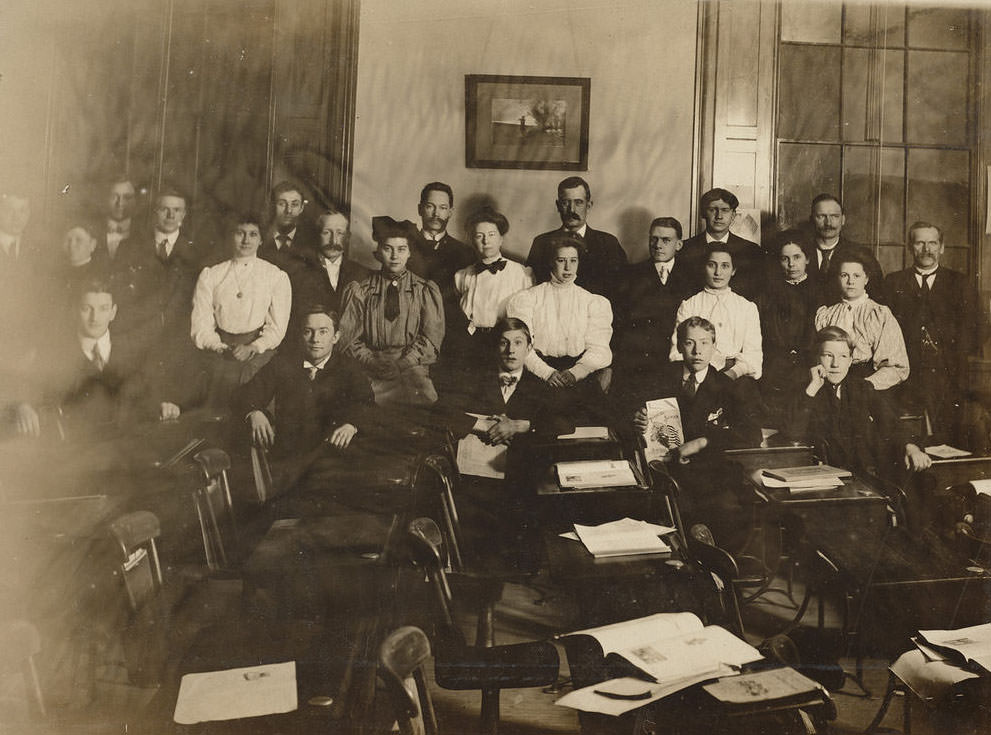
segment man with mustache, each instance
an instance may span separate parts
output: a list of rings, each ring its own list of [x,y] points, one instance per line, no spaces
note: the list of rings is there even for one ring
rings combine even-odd
[[[616,237],[609,233],[592,229],[587,223],[587,215],[593,204],[588,183],[582,177],[572,176],[561,181],[558,186],[558,195],[555,203],[562,223],[561,228],[540,234],[533,240],[526,264],[534,269],[535,280],[539,283],[549,280],[550,250],[552,239],[563,231],[577,235],[584,243],[586,254],[576,283],[592,293],[603,295],[612,302],[624,280],[623,275],[628,263],[626,254]]]
[[[813,230],[811,240],[807,242],[805,247],[809,262],[807,271],[810,278],[818,283],[824,304],[836,303],[841,297],[836,270],[842,258],[852,250],[864,260],[869,281],[868,295],[879,303],[885,303],[882,291],[883,274],[879,263],[869,249],[846,238],[841,234],[845,223],[845,212],[839,198],[827,193],[821,193],[812,200],[810,220]]]
[[[981,318],[974,286],[964,274],[941,266],[941,260],[945,251],[942,229],[928,222],[918,221],[909,227],[907,247],[913,261],[910,267],[887,276],[885,286],[889,307],[900,325],[905,342],[911,371],[899,394],[903,404],[910,409],[927,412],[933,431],[944,440],[957,445],[963,404],[967,389],[967,358],[977,350],[977,337],[981,329],[969,320]]]
[[[454,192],[448,184],[435,181],[425,185],[421,191],[418,209],[421,222],[417,238],[413,241],[408,266],[410,271],[424,279],[432,281],[439,287],[447,302],[449,297],[453,297],[453,281],[455,272],[475,262],[475,254],[472,248],[450,235],[447,230],[454,207]]]
[[[303,310],[314,304],[323,304],[330,310],[340,313],[343,293],[349,283],[362,280],[369,275],[369,270],[348,258],[350,235],[349,217],[331,204],[316,220],[318,240],[316,244],[302,251],[300,267],[290,273],[293,292],[293,326],[299,319]],[[290,332],[296,332],[291,325]]]

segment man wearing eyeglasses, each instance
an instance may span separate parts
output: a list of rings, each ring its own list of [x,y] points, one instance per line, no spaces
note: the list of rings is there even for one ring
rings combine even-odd
[[[314,234],[301,217],[307,205],[302,186],[295,182],[285,180],[276,184],[271,193],[271,219],[262,244],[257,255],[291,274],[305,266],[303,253],[317,244]]]
[[[867,248],[844,237],[842,232],[846,219],[842,203],[837,197],[827,193],[821,193],[812,200],[810,219],[812,227],[812,236],[805,248],[809,261],[807,272],[808,276],[818,282],[823,299],[823,304],[837,303],[842,297],[839,285],[837,269],[843,257],[853,251],[865,261],[868,280],[867,294],[878,303],[885,303],[883,288],[883,273],[877,260]]]
[[[694,291],[701,290],[705,284],[705,275],[704,271],[709,245],[713,243],[723,243],[731,255],[736,272],[733,281],[733,290],[749,300],[753,300],[762,283],[763,252],[757,244],[731,232],[730,228],[736,218],[739,200],[732,192],[721,188],[715,188],[704,193],[700,200],[700,217],[705,223],[705,229],[685,241],[680,255],[690,276]]]

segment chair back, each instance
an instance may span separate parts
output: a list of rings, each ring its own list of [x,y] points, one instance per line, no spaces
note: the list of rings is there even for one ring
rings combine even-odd
[[[439,517],[446,548],[446,557],[442,556],[445,566],[454,571],[460,571],[464,569],[462,536],[459,517],[455,501],[455,490],[458,474],[456,464],[450,457],[440,453],[430,453],[421,458],[415,470],[413,481],[413,507],[420,512],[426,512]]]
[[[445,627],[449,630],[454,630],[455,626],[452,610],[452,593],[442,563],[442,556],[438,541],[441,535],[436,523],[430,518],[419,518],[410,523],[407,535],[407,547],[411,562],[424,571],[434,590],[435,596]]]
[[[378,650],[378,672],[391,708],[390,714],[394,717],[401,735],[437,735],[436,719],[423,671],[423,666],[430,657],[429,640],[423,631],[413,626],[405,626],[394,631],[383,640]]]
[[[273,480],[268,458],[268,451],[263,447],[258,447],[253,445],[250,452],[252,471],[257,502],[262,504],[274,495]]]
[[[720,603],[724,617],[729,617],[734,628],[734,632],[742,638],[744,631],[737,592],[734,582],[739,575],[738,565],[731,554],[716,545],[708,528],[702,524],[695,524],[687,536],[687,554],[701,569],[714,577],[719,595]]]
[[[236,555],[237,531],[227,473],[231,465],[229,454],[214,447],[197,453],[193,458],[203,471],[204,483],[193,491],[192,496],[200,527],[207,567],[212,571],[226,569],[230,567],[229,554]]]
[[[688,543],[682,518],[678,499],[681,493],[680,486],[671,474],[666,464],[658,460],[651,460],[649,465],[653,491],[663,495],[669,521],[669,525],[677,529],[677,536],[683,548],[687,548]]]
[[[124,583],[132,611],[137,611],[149,600],[154,597],[162,586],[162,573],[156,543],[161,531],[158,517],[148,511],[135,511],[119,517],[110,523],[110,532],[121,552],[119,571]]]

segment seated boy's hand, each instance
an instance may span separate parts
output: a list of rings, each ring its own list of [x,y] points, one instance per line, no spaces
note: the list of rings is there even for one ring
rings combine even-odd
[[[348,447],[358,430],[354,425],[348,423],[337,427],[328,438],[328,442],[339,449],[344,449]]]
[[[274,429],[265,413],[258,410],[249,413],[247,418],[250,426],[252,440],[255,445],[264,448],[270,448],[274,442],[275,434]]]
[[[525,420],[514,420],[505,415],[499,415],[497,420],[487,431],[485,437],[486,442],[493,445],[498,444],[508,444],[515,435],[528,432],[530,428],[530,422]]]
[[[181,411],[180,407],[176,404],[169,402],[162,402],[160,405],[160,411],[159,418],[163,421],[174,420],[179,418]]]
[[[932,463],[932,458],[917,446],[909,443],[906,447],[904,461],[906,469],[915,472],[923,471],[931,467]]]

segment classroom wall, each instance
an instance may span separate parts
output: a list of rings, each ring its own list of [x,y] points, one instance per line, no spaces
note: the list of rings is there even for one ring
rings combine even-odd
[[[591,183],[594,206],[588,220],[593,227],[615,232],[634,261],[647,257],[646,231],[654,215],[678,216],[688,232],[691,193],[697,6],[683,0],[541,0],[460,0],[456,4],[424,0],[362,0],[361,8],[352,199],[352,256],[371,264],[370,217],[385,214],[418,222],[416,207],[421,186],[437,179],[451,184],[456,198],[452,232],[463,239],[463,221],[472,207],[488,199],[511,221],[505,249],[511,257],[525,257],[533,235],[560,225],[554,206],[557,182],[574,172],[531,170],[466,169],[465,165],[465,74],[492,74],[591,77],[588,172],[577,172]]]

